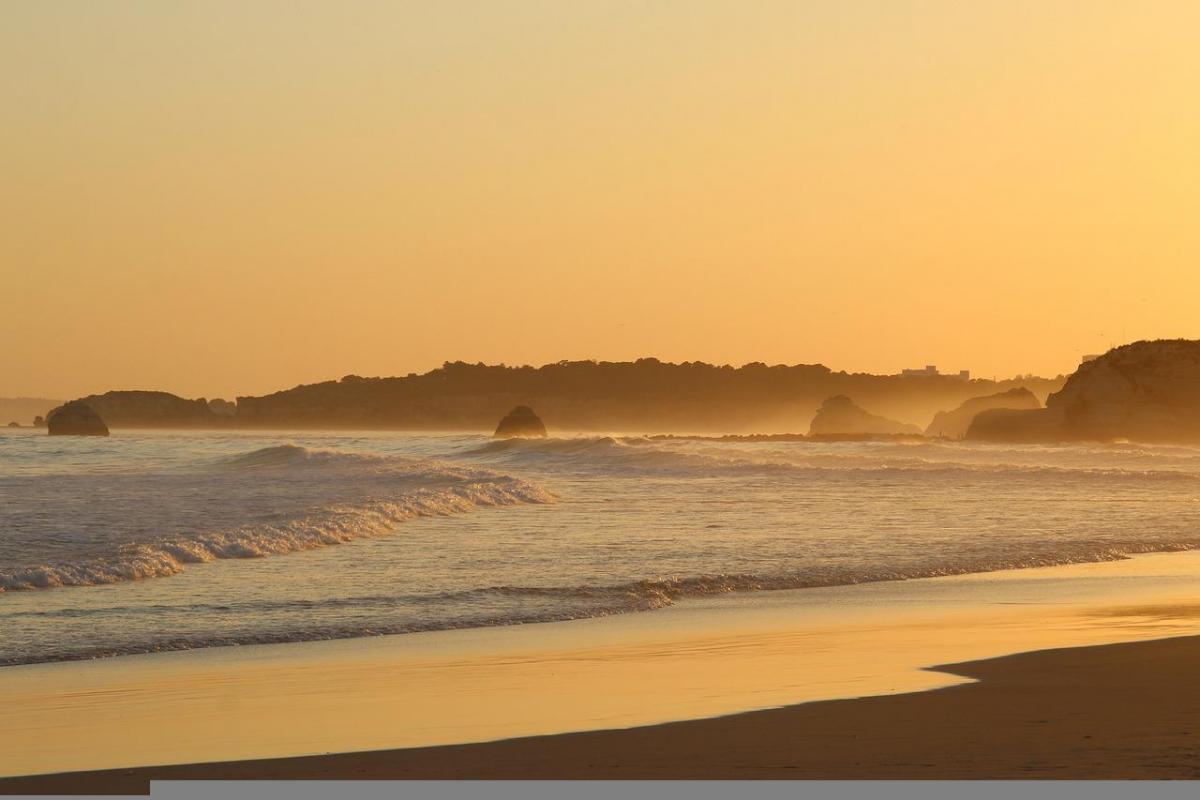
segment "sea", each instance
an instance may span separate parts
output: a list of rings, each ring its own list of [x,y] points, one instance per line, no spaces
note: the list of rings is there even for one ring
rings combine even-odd
[[[463,433],[116,431],[108,438],[46,436],[42,430],[0,430],[0,665],[101,658],[136,653],[525,624],[654,611],[684,599],[1113,560],[1140,553],[1200,547],[1200,448],[1135,444],[1000,445],[938,440],[829,443],[584,435],[505,440]]]

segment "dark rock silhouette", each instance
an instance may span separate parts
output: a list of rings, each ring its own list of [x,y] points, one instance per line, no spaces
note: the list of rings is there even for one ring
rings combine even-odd
[[[166,392],[152,391],[111,391],[101,395],[91,395],[75,401],[86,404],[112,427],[228,427],[231,420],[229,416],[215,413],[205,399],[188,400]]]
[[[395,377],[346,376],[340,380],[304,385],[260,397],[239,396],[236,415],[230,422],[240,428],[347,428],[425,430],[478,430],[491,427],[504,412],[519,403],[531,406],[560,429],[613,431],[754,433],[806,429],[814,411],[827,396],[847,395],[874,412],[893,419],[928,421],[937,410],[952,408],[970,398],[1024,385],[1041,398],[1062,387],[1065,378],[1024,378],[1001,381],[967,380],[947,375],[915,377],[836,372],[822,365],[772,365],[753,363],[738,367],[697,362],[671,363],[645,358],[630,362],[564,361],[538,367],[473,364],[453,361],[426,373]]]
[[[1200,442],[1200,341],[1190,340],[1141,341],[1120,347],[1081,365],[1067,381],[1062,390],[1049,396],[1044,410],[1016,412],[989,411],[978,414],[966,434],[969,439],[1016,442],[1036,442],[1082,440],[1110,441],[1124,439],[1153,442]]]
[[[48,431],[49,435],[76,435],[109,436],[109,429],[99,415],[88,405],[79,401],[71,401],[51,411],[47,419]]]
[[[978,413],[993,409],[1041,409],[1041,404],[1035,395],[1024,387],[1016,387],[1005,392],[969,399],[953,410],[938,412],[925,431],[925,435],[933,437],[963,438]]]
[[[818,411],[810,426],[809,435],[858,434],[888,435],[897,434],[921,434],[920,429],[916,426],[869,413],[855,404],[850,398],[844,395],[836,395],[825,400]]]
[[[498,438],[527,437],[544,437],[548,434],[542,421],[529,406],[517,406],[510,411],[508,415],[501,419],[493,435]]]
[[[972,421],[964,438],[970,440],[1017,443],[1031,443],[1059,441],[1062,437],[1051,415],[1044,409],[990,409],[978,413]]]
[[[44,416],[39,415],[34,417],[33,424],[34,427],[45,427],[46,424]]]
[[[13,428],[17,428],[21,427],[19,422],[13,421],[7,424],[9,425],[6,427]]]
[[[215,414],[220,416],[231,417],[235,415],[237,410],[236,404],[230,401],[217,398],[208,400],[209,409]]]

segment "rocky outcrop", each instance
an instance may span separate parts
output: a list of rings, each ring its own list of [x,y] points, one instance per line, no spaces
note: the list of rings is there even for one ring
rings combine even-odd
[[[542,421],[529,406],[517,406],[500,421],[493,435],[498,438],[529,437],[544,437],[548,434]]]
[[[10,421],[12,422],[9,422],[7,427],[12,428],[17,428],[21,427],[19,422],[14,421]]]
[[[46,422],[44,417],[40,415],[34,417],[33,426],[39,428],[46,426]]]
[[[338,380],[304,385],[258,397],[238,396],[235,423],[238,428],[282,428],[446,430],[491,430],[504,412],[519,404],[531,406],[558,430],[714,433],[751,433],[794,430],[798,419],[806,427],[816,408],[829,396],[847,395],[875,413],[894,419],[928,421],[936,411],[955,407],[967,399],[1024,385],[1041,398],[1062,387],[1065,378],[963,381],[956,376],[908,377],[837,372],[820,365],[785,365],[747,364],[740,367],[692,362],[673,364],[650,358],[630,362],[564,361],[538,367],[450,363],[429,372],[398,377],[365,377],[350,375]]]
[[[80,401],[71,401],[51,411],[47,419],[48,435],[74,435],[109,436],[109,430],[102,418],[88,405]]]
[[[969,399],[953,410],[938,412],[925,431],[925,435],[932,437],[961,438],[965,436],[972,422],[979,413],[994,409],[1015,409],[1024,410],[1041,408],[1041,403],[1034,394],[1024,387],[1016,387],[1005,392]]]
[[[979,414],[968,430],[967,438],[996,441],[1056,441],[1087,440],[1108,441],[1124,439],[1152,442],[1200,442],[1200,340],[1162,340],[1138,342],[1120,347],[1081,365],[1060,391],[1048,397],[1045,410],[1014,413],[991,411]]]
[[[964,438],[969,440],[1018,443],[1054,442],[1063,438],[1052,416],[1044,409],[992,409],[978,413],[972,421]]]
[[[237,410],[236,404],[230,401],[218,398],[208,400],[209,409],[215,414],[220,416],[231,417],[235,415]]]
[[[882,435],[905,434],[921,434],[920,428],[915,425],[904,423],[869,413],[855,404],[850,398],[844,395],[836,395],[825,400],[810,425],[809,435],[862,434]]]
[[[82,402],[91,408],[112,427],[227,427],[232,417],[215,413],[205,399],[188,400],[166,392],[150,391],[113,391],[100,395],[91,395],[74,402]]]

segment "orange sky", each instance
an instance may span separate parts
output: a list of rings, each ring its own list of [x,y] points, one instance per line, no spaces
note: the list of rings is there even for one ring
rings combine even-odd
[[[837,369],[888,372],[929,362],[982,375],[1070,372],[1081,356],[1136,337],[1200,336],[1200,46],[1200,5],[1194,2],[869,0],[747,3],[686,0],[579,2],[270,2],[7,4],[0,17],[0,394],[66,397],[115,388],[160,388],[193,397],[257,393],[347,374],[406,374],[455,360],[537,364],[567,358],[822,362]]]

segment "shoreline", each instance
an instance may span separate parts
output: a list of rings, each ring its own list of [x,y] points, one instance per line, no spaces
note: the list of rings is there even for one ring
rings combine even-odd
[[[1019,653],[1200,635],[1200,552],[1190,551],[1095,563],[838,587],[741,594],[689,601],[654,612],[573,621],[320,642],[210,649],[0,668],[0,694],[6,698],[6,725],[23,732],[0,755],[0,793],[68,780],[49,773],[84,773],[117,787],[127,776],[176,775],[181,763],[212,778],[278,768],[356,771],[357,758],[371,761],[366,776],[386,777],[394,767],[377,753],[476,752],[481,777],[509,769],[483,756],[506,742],[556,741],[570,737],[664,730],[839,703],[857,703],[960,688],[978,676],[968,670]],[[603,769],[628,778],[636,768],[664,777],[689,776],[684,760],[656,767],[622,755]],[[728,764],[717,754],[692,754],[704,768],[724,764],[725,777],[792,774],[771,771],[754,759]],[[548,764],[603,776],[599,762],[578,765],[564,757],[537,767],[522,754],[531,776],[547,775]],[[1105,695],[1099,686],[1084,706],[1100,705]],[[932,668],[937,664],[968,665],[967,670]],[[784,730],[763,737],[808,735]],[[824,729],[842,723],[822,718]]]
[[[930,668],[974,681],[920,692],[816,702],[705,719],[631,728],[517,738],[484,743],[312,756],[67,773],[0,779],[0,794],[98,793],[147,794],[150,780],[645,779],[1191,779],[1200,777],[1200,689],[1193,677],[1200,668],[1200,635],[1128,643],[1045,650]]]

